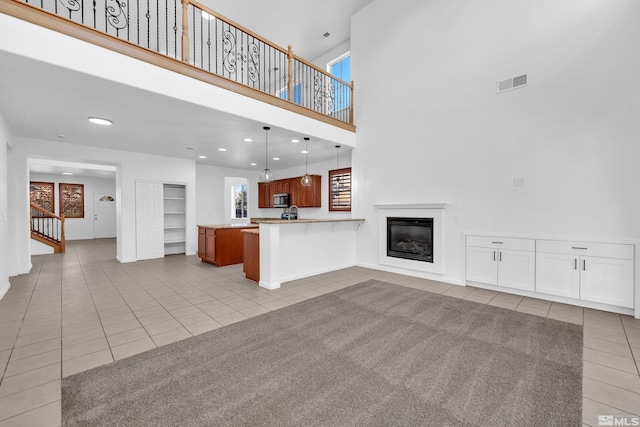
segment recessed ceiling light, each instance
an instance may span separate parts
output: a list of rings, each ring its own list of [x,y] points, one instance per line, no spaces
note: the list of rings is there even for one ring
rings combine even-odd
[[[228,150],[225,148],[220,148],[219,147],[218,151],[224,152]]]
[[[294,143],[299,143],[299,140],[297,139],[292,139],[291,142]]]
[[[249,165],[253,166],[257,166],[257,163],[252,163]]]
[[[199,158],[202,159],[206,159],[207,157],[208,156],[200,155]]]
[[[62,172],[63,175],[73,175],[73,173],[71,172]]]
[[[109,126],[113,124],[113,122],[107,119],[95,117],[88,117],[88,119],[91,123],[104,126]]]
[[[300,152],[303,154],[308,154],[308,151],[306,150],[304,150]]]
[[[245,137],[244,142],[252,142],[254,141],[250,138],[246,138]]]
[[[196,148],[192,147],[186,147],[187,150],[193,150]]]
[[[273,157],[273,160],[276,161],[277,161],[281,159],[278,157]]]
[[[331,34],[328,32],[326,32],[322,35],[326,38],[329,37]]]
[[[58,134],[57,137],[61,139],[64,139],[65,137],[65,135],[63,134]]]

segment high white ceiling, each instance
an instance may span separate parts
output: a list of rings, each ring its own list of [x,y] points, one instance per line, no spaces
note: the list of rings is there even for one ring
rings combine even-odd
[[[257,170],[264,168],[265,156],[265,133],[261,128],[268,124],[242,118],[102,79],[4,52],[0,52],[0,111],[17,137],[62,141],[68,143],[192,159],[200,163],[224,167]],[[298,55],[312,60],[350,38],[350,15],[374,0],[332,0],[323,2],[292,0],[261,1],[257,0],[206,0],[205,4],[231,19],[274,42],[285,46],[291,43]],[[269,133],[269,167],[274,170],[303,165],[305,160],[303,135],[272,127]],[[335,158],[334,142],[314,139],[309,142],[309,162],[317,162]],[[113,119],[114,126],[102,127],[91,124],[85,118],[93,114]],[[50,168],[32,171],[41,173],[57,170]],[[323,37],[323,32],[331,32],[330,38]],[[81,168],[76,168],[76,174],[82,175]],[[244,138],[251,138],[254,142],[244,142]],[[291,139],[299,139],[300,143],[292,143]]]
[[[207,6],[284,48],[291,44],[294,53],[308,60],[312,61],[350,38],[350,19],[352,15],[374,0],[272,0],[268,1],[260,0],[200,0],[203,4]],[[331,33],[329,37],[322,36],[327,32]]]

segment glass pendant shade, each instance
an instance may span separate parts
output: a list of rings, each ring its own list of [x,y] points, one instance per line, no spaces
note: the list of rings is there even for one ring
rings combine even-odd
[[[263,182],[271,182],[273,179],[273,175],[268,166],[268,132],[271,128],[266,126],[262,128],[265,130],[265,168],[262,172],[260,176],[260,181]]]
[[[306,144],[305,151],[305,174],[301,179],[301,185],[307,187],[312,185],[312,179],[310,175],[308,173],[308,163],[307,165],[308,157],[308,142],[309,138],[305,137]]]
[[[301,181],[301,185],[304,186],[311,186],[312,184],[312,179],[310,175],[309,174],[305,174],[302,178]]]
[[[332,186],[334,191],[337,192],[339,191],[341,186],[342,186],[342,180],[339,175],[333,180]],[[337,152],[337,157],[336,170],[340,169],[339,166],[339,151],[341,147],[340,145],[336,145],[335,147]]]
[[[260,181],[263,182],[271,182],[273,179],[273,175],[270,169],[264,169],[261,174],[260,177]]]

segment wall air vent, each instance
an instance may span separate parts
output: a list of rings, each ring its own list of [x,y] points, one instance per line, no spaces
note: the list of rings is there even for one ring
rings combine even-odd
[[[497,93],[500,93],[519,88],[527,86],[528,78],[527,74],[523,75],[497,82]]]

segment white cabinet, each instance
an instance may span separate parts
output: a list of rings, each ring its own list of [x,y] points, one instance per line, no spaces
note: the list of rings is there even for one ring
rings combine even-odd
[[[536,291],[543,293],[568,297],[593,302],[629,308],[634,308],[634,245],[542,240],[537,240],[536,269]]]
[[[535,240],[531,239],[497,238],[478,236],[467,236],[466,261],[466,280],[474,282],[511,288],[534,291],[535,283]]]

